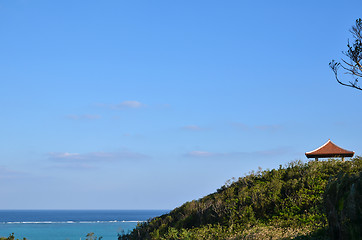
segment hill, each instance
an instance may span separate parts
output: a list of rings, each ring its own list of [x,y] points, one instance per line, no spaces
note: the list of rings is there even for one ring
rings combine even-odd
[[[295,161],[277,169],[254,172],[235,181],[229,181],[214,193],[200,199],[188,202],[166,214],[138,225],[132,232],[119,236],[119,240],[144,239],[292,239],[328,239],[328,232],[327,212],[325,208],[326,197],[331,195],[334,199],[327,202],[337,201],[339,205],[341,200],[335,199],[337,195],[346,196],[345,193],[334,193],[341,184],[332,184],[329,190],[329,195],[325,191],[328,183],[334,182],[341,178],[346,179],[346,175],[360,176],[362,168],[362,157],[358,157],[344,162],[332,159],[325,161],[311,161],[304,163],[300,161]],[[349,185],[343,189],[351,189]]]

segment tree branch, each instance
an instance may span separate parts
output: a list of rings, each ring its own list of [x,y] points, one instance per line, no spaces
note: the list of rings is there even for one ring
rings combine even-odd
[[[341,60],[343,64],[340,63],[333,60],[329,63],[329,65],[333,72],[338,83],[345,86],[357,89],[362,91],[362,87],[359,86],[359,78],[362,78],[362,63],[361,65],[362,57],[362,18],[357,19],[355,24],[350,31],[355,40],[351,45],[349,40],[347,44],[348,51],[342,53],[348,58],[349,62],[342,58]],[[338,74],[340,66],[345,72],[343,73],[357,77],[352,81],[343,81],[339,79]]]

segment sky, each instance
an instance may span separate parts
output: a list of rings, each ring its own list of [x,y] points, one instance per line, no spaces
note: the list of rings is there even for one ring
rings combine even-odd
[[[252,170],[277,168],[295,160],[307,161],[304,153],[315,149],[330,139],[336,144],[361,156],[362,114],[361,110],[362,92],[339,85],[328,65],[332,59],[341,60],[348,40],[352,38],[349,29],[361,15],[362,1],[307,0],[303,1],[179,0],[94,1],[0,0],[0,102],[1,106],[0,131],[0,209],[173,209],[185,202],[200,198],[217,190],[229,179],[243,177]]]

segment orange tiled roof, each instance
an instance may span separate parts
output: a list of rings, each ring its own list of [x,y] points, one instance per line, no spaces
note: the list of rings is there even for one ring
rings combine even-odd
[[[335,145],[331,140],[327,140],[329,141],[320,147],[312,151],[304,153],[309,158],[320,158],[339,157],[351,157],[355,154],[354,153],[353,151],[349,151],[339,147],[340,146]]]

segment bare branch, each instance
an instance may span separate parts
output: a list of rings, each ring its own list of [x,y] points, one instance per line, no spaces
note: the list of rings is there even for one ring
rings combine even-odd
[[[362,91],[362,87],[359,84],[359,78],[362,78],[362,22],[362,18],[357,19],[355,25],[351,28],[350,32],[351,32],[354,39],[353,44],[348,41],[347,46],[347,52],[342,52],[347,58],[348,56],[348,61],[342,58],[341,60],[343,64],[334,60],[333,60],[328,64],[334,73],[336,79],[339,84],[349,87],[357,89]],[[356,78],[352,81],[342,81],[338,76],[340,66],[344,70],[344,74],[353,75]]]

